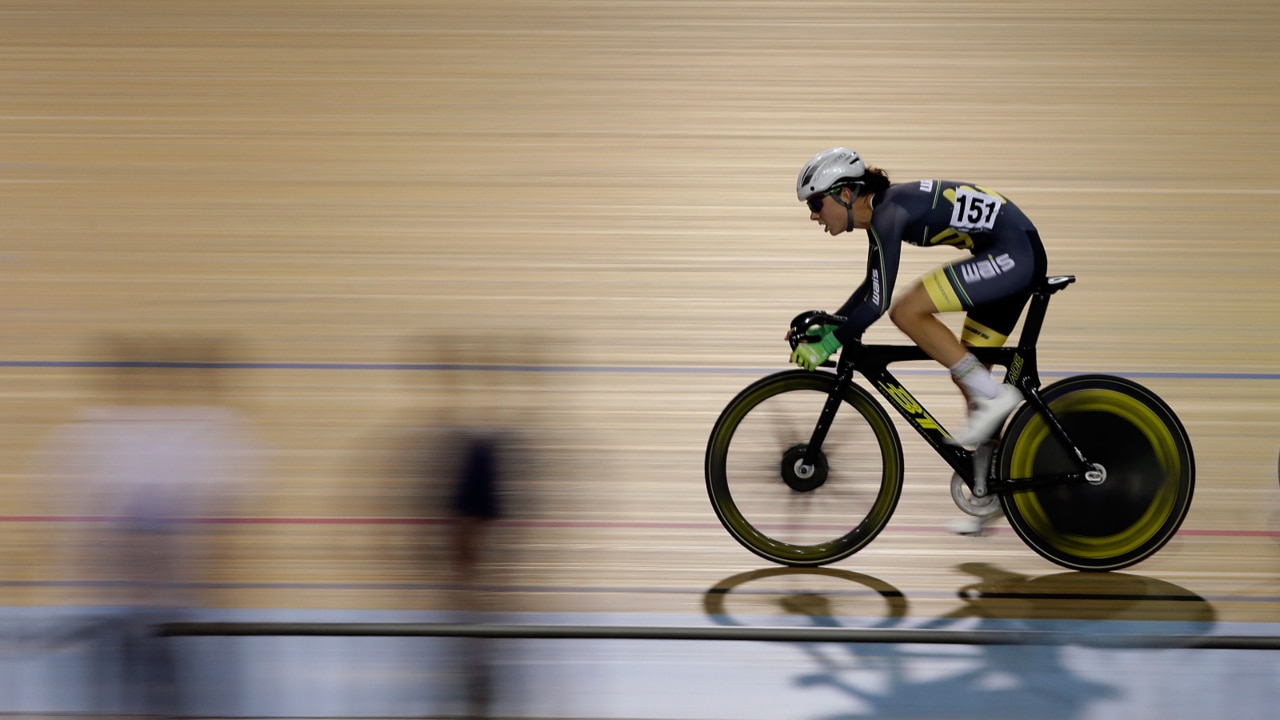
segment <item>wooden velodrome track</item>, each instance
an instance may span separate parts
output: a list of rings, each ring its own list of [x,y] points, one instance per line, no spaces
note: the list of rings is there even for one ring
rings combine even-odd
[[[500,531],[491,581],[506,607],[544,611],[701,612],[707,591],[764,566],[720,529],[704,495],[701,462],[707,433],[721,407],[750,379],[786,367],[785,324],[800,309],[837,306],[862,276],[863,239],[822,236],[792,195],[796,169],[817,149],[848,144],[898,179],[943,178],[976,181],[1010,194],[1036,221],[1050,253],[1050,271],[1080,278],[1052,303],[1040,355],[1046,379],[1092,370],[1130,375],[1157,391],[1180,413],[1195,446],[1199,487],[1182,532],[1156,557],[1124,574],[1079,576],[1049,565],[1006,529],[985,540],[949,537],[948,470],[907,434],[908,484],[890,528],[868,549],[837,567],[903,593],[915,618],[977,613],[1016,617],[1280,621],[1280,395],[1276,226],[1280,225],[1280,57],[1273,48],[1280,7],[1271,2],[1162,0],[1055,3],[641,2],[61,2],[14,0],[0,6],[0,548],[3,606],[94,602],[86,576],[57,549],[85,522],[45,465],[49,437],[86,406],[113,402],[110,365],[130,359],[227,363],[206,371],[155,369],[152,381],[186,384],[243,413],[264,453],[205,530],[215,543],[194,567],[207,606],[240,608],[442,608],[450,603],[437,525],[421,522],[396,448],[449,409],[519,424],[539,440],[510,523]],[[912,387],[945,425],[961,421],[961,406],[944,374],[922,365]],[[901,284],[956,256],[948,249],[906,249]],[[122,356],[100,341],[118,336],[170,339]],[[869,342],[902,340],[887,319],[868,332]],[[975,583],[997,598],[975,609]]]

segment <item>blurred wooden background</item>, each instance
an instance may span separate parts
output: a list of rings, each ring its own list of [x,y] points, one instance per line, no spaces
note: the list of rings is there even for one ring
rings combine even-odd
[[[509,534],[501,584],[528,609],[697,611],[703,591],[760,564],[717,526],[702,489],[702,450],[713,419],[741,385],[786,365],[785,324],[799,310],[837,307],[863,274],[863,237],[822,235],[792,195],[797,168],[818,149],[847,144],[900,181],[939,177],[983,183],[1013,197],[1039,225],[1054,273],[1076,273],[1080,282],[1054,300],[1040,349],[1045,374],[1097,371],[1136,375],[1178,410],[1194,442],[1200,485],[1182,536],[1133,573],[1211,599],[1220,618],[1278,620],[1280,591],[1278,247],[1280,6],[1266,0],[1019,2],[560,1],[198,3],[11,0],[0,7],[0,578],[5,605],[74,602],[57,548],[68,528],[65,493],[43,479],[37,459],[50,434],[86,407],[111,400],[103,337],[221,338],[217,353],[179,359],[234,363],[206,374],[268,452],[237,492],[236,523],[222,523],[210,603],[241,607],[434,607],[443,601],[434,525],[413,524],[392,451],[448,406],[494,411],[535,431],[541,456]],[[841,565],[902,589],[918,613],[951,613],[978,560],[1018,579],[1057,573],[1007,531],[982,541],[947,536],[949,471],[907,435],[908,486],[893,524],[867,551]],[[917,391],[946,424],[962,411],[945,376],[922,367]],[[953,252],[906,248],[900,289]],[[867,334],[872,342],[902,339],[886,319]],[[434,369],[437,363],[515,366],[474,372]]]

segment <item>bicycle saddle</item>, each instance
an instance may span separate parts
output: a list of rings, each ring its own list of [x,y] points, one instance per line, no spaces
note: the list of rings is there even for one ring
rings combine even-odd
[[[1061,276],[1053,276],[1042,278],[1033,291],[1037,293],[1051,294],[1065,288],[1076,281],[1075,275],[1063,275]]]

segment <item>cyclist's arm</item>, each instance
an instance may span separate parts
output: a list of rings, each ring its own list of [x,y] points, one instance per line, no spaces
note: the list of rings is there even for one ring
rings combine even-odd
[[[848,319],[834,334],[844,345],[857,340],[867,328],[888,310],[898,270],[901,253],[901,229],[903,211],[896,206],[885,206],[878,211],[867,233],[869,246],[866,275],[862,283],[836,313]]]

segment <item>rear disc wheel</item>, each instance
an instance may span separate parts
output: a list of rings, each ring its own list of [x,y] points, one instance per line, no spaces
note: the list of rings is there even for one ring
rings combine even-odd
[[[1071,378],[1049,386],[1040,394],[1096,471],[1089,481],[1007,492],[999,497],[1013,530],[1036,552],[1061,566],[1086,571],[1117,570],[1137,563],[1153,555],[1174,536],[1189,509],[1194,487],[1194,461],[1189,439],[1175,414],[1159,397],[1137,383],[1118,377],[1093,375]],[[1043,417],[1032,406],[1024,406],[1011,422],[1000,444],[999,475],[1015,487],[1019,478],[1078,471],[1074,456],[1055,438]]]

